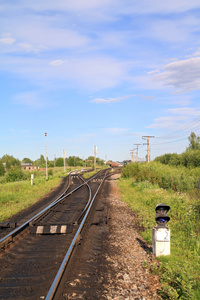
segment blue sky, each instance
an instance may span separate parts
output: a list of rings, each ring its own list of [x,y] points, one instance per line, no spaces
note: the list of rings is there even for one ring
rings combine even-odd
[[[200,107],[199,103],[200,77],[200,0],[170,0],[166,1],[154,0],[56,0],[31,1],[23,0],[0,0],[0,90],[1,96],[0,125],[0,157],[8,154],[20,159],[28,157],[34,160],[45,154],[45,140],[44,133],[47,132],[47,150],[49,159],[53,160],[55,155],[61,158],[64,148],[67,156],[74,155],[84,158],[94,154],[94,145],[97,145],[97,156],[103,159],[120,160],[131,159],[130,150],[135,149],[135,144],[139,143],[139,158],[144,158],[146,154],[146,146],[142,136],[156,136],[150,140],[151,159],[168,152],[182,153],[186,148],[191,130],[200,135]]]

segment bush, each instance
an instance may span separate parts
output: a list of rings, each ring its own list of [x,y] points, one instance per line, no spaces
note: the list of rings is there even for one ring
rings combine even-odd
[[[3,164],[0,160],[0,176],[4,176],[5,172],[5,169]]]
[[[154,161],[157,162],[159,162],[166,165],[170,165],[177,166],[181,165],[188,168],[195,167],[200,167],[200,150],[187,150],[181,154],[175,154],[177,153],[169,154],[165,154],[156,158]]]
[[[153,183],[158,183],[159,186],[165,189],[172,189],[179,192],[188,191],[197,188],[199,179],[200,170],[196,171],[196,172],[180,166],[178,168],[173,166],[166,165],[162,165],[162,163],[154,162],[149,163],[133,163],[128,165],[123,168],[122,175],[125,178],[135,177],[136,182],[147,180]]]
[[[48,170],[48,175],[51,176],[49,175],[53,175],[53,170],[51,169]]]
[[[141,235],[149,244],[152,243],[152,229],[155,225],[155,208],[158,203],[165,203],[171,207],[169,214],[170,218],[169,227],[171,231],[171,252],[170,256],[162,256],[158,258],[159,264],[150,264],[150,271],[161,276],[162,289],[159,293],[162,299],[190,299],[195,300],[199,299],[200,291],[200,287],[199,278],[200,274],[199,270],[200,244],[200,210],[199,197],[194,199],[189,197],[187,193],[174,192],[170,190],[159,189],[156,184],[151,184],[150,181],[136,182],[135,177],[125,180],[121,178],[118,183],[123,201],[127,202],[129,207],[137,214],[137,219],[139,223]],[[146,168],[152,172],[157,170],[159,174],[158,178],[161,178],[162,173],[158,166],[162,164],[141,164],[141,169]],[[182,176],[183,181],[187,178],[184,172],[178,178]],[[164,164],[161,171],[165,172]],[[180,185],[179,181],[174,184]],[[173,172],[172,177],[175,176]]]
[[[6,173],[5,178],[6,182],[13,182],[22,180],[26,180],[27,179],[29,174],[28,174],[24,172],[19,168],[14,168],[12,169],[11,169]]]

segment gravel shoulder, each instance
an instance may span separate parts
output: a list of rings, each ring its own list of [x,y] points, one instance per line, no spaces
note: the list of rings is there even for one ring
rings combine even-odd
[[[141,299],[145,300],[150,299],[160,299],[156,292],[160,289],[159,277],[151,274],[149,270],[144,267],[156,261],[151,252],[151,246],[147,245],[145,241],[142,238],[138,231],[140,228],[135,213],[123,202],[121,200],[119,189],[115,180],[111,180],[110,183],[110,193],[106,200],[110,208],[110,216],[107,239],[103,243],[106,251],[104,252],[105,259],[108,263],[108,269],[104,276],[105,283],[103,292],[105,299]],[[117,179],[117,175],[115,175],[111,178]]]

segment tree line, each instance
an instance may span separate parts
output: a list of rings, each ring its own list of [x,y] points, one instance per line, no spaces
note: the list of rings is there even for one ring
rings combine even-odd
[[[189,146],[186,149],[186,151],[180,154],[174,153],[167,153],[163,155],[156,157],[154,161],[159,162],[166,165],[178,166],[193,167],[199,167],[200,165],[200,137],[198,136],[193,132],[192,131],[190,135],[188,138],[189,142]]]
[[[0,160],[0,176],[4,176],[7,172],[10,172],[14,170],[21,170],[21,163],[30,163],[34,166],[38,166],[40,169],[45,168],[46,168],[46,161],[43,155],[40,155],[40,158],[39,158],[34,161],[29,158],[23,158],[22,161],[16,158],[11,155],[5,154]],[[72,166],[89,167],[93,167],[94,163],[94,156],[90,156],[86,159],[84,160],[77,156],[70,156],[67,158],[65,158],[65,166]],[[64,165],[64,161],[63,157],[59,157],[52,160],[48,160],[47,158],[47,164],[48,168],[59,167],[63,167]],[[96,161],[97,165],[103,165],[105,161],[99,158],[96,158]]]

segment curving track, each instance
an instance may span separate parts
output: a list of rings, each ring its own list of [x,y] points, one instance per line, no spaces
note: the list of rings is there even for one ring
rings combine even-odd
[[[80,238],[81,232],[87,220],[98,192],[106,176],[107,171],[103,170],[93,177],[86,181],[82,177],[77,174],[70,175],[68,188],[55,200],[46,208],[17,228],[8,234],[0,240],[1,248],[1,254],[0,263],[1,267],[0,280],[0,299],[53,299],[63,273],[66,267],[74,249]]]

